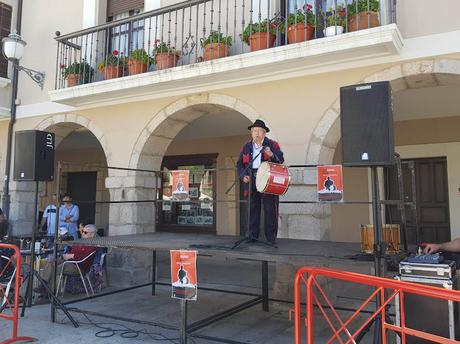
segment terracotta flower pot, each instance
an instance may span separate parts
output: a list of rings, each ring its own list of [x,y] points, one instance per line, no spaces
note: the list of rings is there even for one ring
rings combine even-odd
[[[133,75],[147,72],[149,68],[148,63],[144,63],[140,61],[136,60],[128,60],[128,65],[129,75]]]
[[[276,35],[272,33],[268,34],[267,32],[259,32],[261,33],[255,32],[257,33],[252,34],[250,38],[250,45],[251,51],[256,51],[265,49],[273,47],[276,37]],[[267,36],[268,38],[268,43],[267,40]]]
[[[310,24],[301,23],[297,23],[289,26],[287,31],[288,39],[289,44],[301,42],[313,39],[314,30],[314,26]]]
[[[123,67],[121,66],[113,65],[115,66],[109,65],[108,65],[102,68],[102,70],[103,76],[105,80],[116,78],[123,76]]]
[[[368,23],[368,12],[361,12],[359,13],[354,15],[348,18],[348,32],[351,32],[370,28],[379,26],[380,25],[379,21],[378,14],[377,12],[369,12],[369,26]]]
[[[67,87],[73,87],[79,85],[80,81],[80,75],[78,74],[69,74],[67,77]]]
[[[228,56],[229,54],[229,48],[226,44],[222,43],[210,43],[203,48],[203,57],[204,61],[206,61]]]
[[[158,70],[170,68],[175,67],[177,63],[178,57],[178,56],[172,53],[157,53],[155,56],[156,65],[156,69]]]

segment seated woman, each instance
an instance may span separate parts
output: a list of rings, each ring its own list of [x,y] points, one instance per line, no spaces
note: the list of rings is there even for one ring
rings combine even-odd
[[[63,267],[64,261],[77,261],[82,260],[89,255],[97,250],[97,247],[91,246],[73,245],[69,252],[62,255],[58,261],[57,272],[60,273]],[[95,237],[98,228],[93,224],[87,224],[81,232],[82,236],[82,239],[90,239]],[[48,261],[42,273],[42,277],[47,284],[50,285],[52,278],[52,274],[54,266],[54,261]],[[39,294],[40,294],[36,304],[46,302],[46,289],[42,286],[33,290]],[[74,264],[65,264],[64,273],[73,274],[78,274],[78,267]],[[93,263],[94,255],[91,258],[79,264],[80,269],[83,271],[87,271]]]

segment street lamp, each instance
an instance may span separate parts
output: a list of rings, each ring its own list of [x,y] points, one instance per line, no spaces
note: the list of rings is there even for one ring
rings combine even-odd
[[[13,74],[11,80],[11,98],[10,119],[8,127],[7,147],[5,163],[5,173],[3,187],[2,202],[3,211],[9,221],[10,200],[9,187],[11,163],[11,155],[13,138],[14,126],[16,119],[18,73],[22,70],[38,84],[43,91],[45,74],[19,65],[19,61],[22,57],[25,49],[26,43],[17,32],[15,32],[2,39],[2,48],[5,58],[13,64]],[[21,24],[22,0],[18,0],[18,8],[17,29],[20,33]],[[8,225],[8,236],[10,236],[11,227]]]
[[[40,87],[43,91],[45,76],[45,74],[19,65],[19,61],[22,57],[25,49],[26,43],[19,34],[15,33],[11,33],[6,37],[2,39],[3,47],[3,52],[6,58],[11,61],[13,65],[18,71],[22,70],[32,78]]]

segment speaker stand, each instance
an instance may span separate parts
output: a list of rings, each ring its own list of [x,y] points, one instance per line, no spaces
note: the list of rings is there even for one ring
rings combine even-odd
[[[384,255],[385,249],[383,241],[382,230],[381,206],[379,188],[378,168],[375,166],[371,166],[372,192],[372,204],[374,228],[374,262],[375,276],[380,277],[385,277],[385,271],[386,271]],[[376,317],[374,324],[374,333],[373,344],[380,344],[382,339],[381,335],[382,323],[383,320],[379,317]],[[383,301],[379,292],[376,299],[376,309],[380,308]]]
[[[35,181],[35,189],[34,210],[33,223],[32,228],[30,249],[31,253],[30,257],[31,261],[30,262],[30,267],[31,271],[35,269],[35,246],[36,232],[38,229],[38,201],[39,181]],[[27,286],[26,295],[27,302],[27,306],[30,307],[32,303],[32,298],[33,282],[34,276],[33,272],[30,276],[29,284],[28,282]]]

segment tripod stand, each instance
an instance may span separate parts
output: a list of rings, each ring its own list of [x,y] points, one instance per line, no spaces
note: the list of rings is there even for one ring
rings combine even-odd
[[[33,278],[37,279],[42,287],[45,289],[50,301],[54,307],[58,308],[63,311],[70,321],[71,321],[75,328],[79,328],[79,325],[73,318],[67,309],[54,294],[50,287],[48,285],[34,268],[34,262],[32,262],[30,270],[27,274],[25,278],[27,281],[27,290],[30,290],[32,288],[31,285],[33,282]],[[24,317],[25,311],[26,306],[31,303],[31,294],[27,293],[23,301],[23,307],[21,313],[21,317]]]
[[[253,189],[253,185],[254,179],[252,167],[255,160],[261,155],[265,148],[264,145],[261,150],[250,160],[248,164],[243,171],[243,174],[249,176],[249,181],[248,186],[249,190],[248,195],[248,200],[247,205],[248,203],[247,220],[247,227],[245,235],[243,238],[235,242],[231,248],[232,250],[238,247],[244,243],[260,243],[269,247],[276,248],[278,247],[276,245],[259,239],[252,236],[250,231],[251,215],[251,202]],[[227,189],[226,194],[236,185],[237,181],[236,179],[235,182]]]

